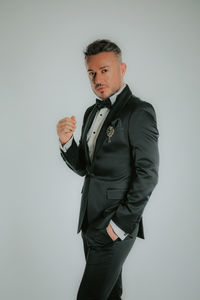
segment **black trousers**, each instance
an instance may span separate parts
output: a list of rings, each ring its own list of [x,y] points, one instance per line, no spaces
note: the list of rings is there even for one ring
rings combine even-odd
[[[77,295],[77,300],[121,300],[122,292],[122,267],[136,239],[139,227],[138,225],[132,234],[127,235],[124,240],[119,239],[113,241],[108,234],[105,226],[104,228],[92,229],[87,225],[87,219],[81,233],[83,242],[86,264],[84,272]]]

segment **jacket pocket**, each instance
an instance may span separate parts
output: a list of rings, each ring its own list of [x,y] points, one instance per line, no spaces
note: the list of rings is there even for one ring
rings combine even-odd
[[[113,216],[116,210],[120,204],[121,203],[123,203],[126,197],[127,189],[107,189],[106,192],[107,206],[103,211],[103,217],[110,216],[110,218],[112,218],[112,214]]]

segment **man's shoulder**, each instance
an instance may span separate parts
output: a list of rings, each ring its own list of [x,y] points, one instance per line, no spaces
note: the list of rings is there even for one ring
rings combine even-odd
[[[93,105],[89,106],[85,111],[84,115],[86,118],[93,109],[95,105],[94,103]]]
[[[140,111],[146,111],[152,113],[152,112],[155,113],[155,110],[153,104],[134,95],[132,95],[128,104],[129,108],[129,111],[133,112],[131,113],[136,113]]]
[[[93,109],[95,105],[95,103],[93,104],[86,109],[85,114],[89,114]]]
[[[85,123],[85,122],[88,117],[90,113],[93,109],[95,105],[94,103],[93,105],[89,106],[85,111],[83,119],[83,123]]]

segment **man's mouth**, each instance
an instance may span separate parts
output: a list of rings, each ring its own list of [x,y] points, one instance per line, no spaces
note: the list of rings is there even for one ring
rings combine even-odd
[[[106,88],[105,87],[105,86],[101,86],[96,89],[100,91]]]

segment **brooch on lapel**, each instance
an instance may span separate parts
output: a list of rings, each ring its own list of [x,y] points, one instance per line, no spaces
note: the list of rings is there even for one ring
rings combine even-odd
[[[108,126],[107,131],[106,129],[106,133],[108,137],[108,143],[112,142],[111,141],[111,137],[112,137],[114,133],[114,129],[113,126]]]
[[[120,122],[119,118],[117,119],[116,119],[112,121],[111,122],[106,131],[106,135],[108,136],[108,143],[112,142],[111,141],[111,138],[113,135],[115,131],[115,127],[116,128],[118,127]]]

